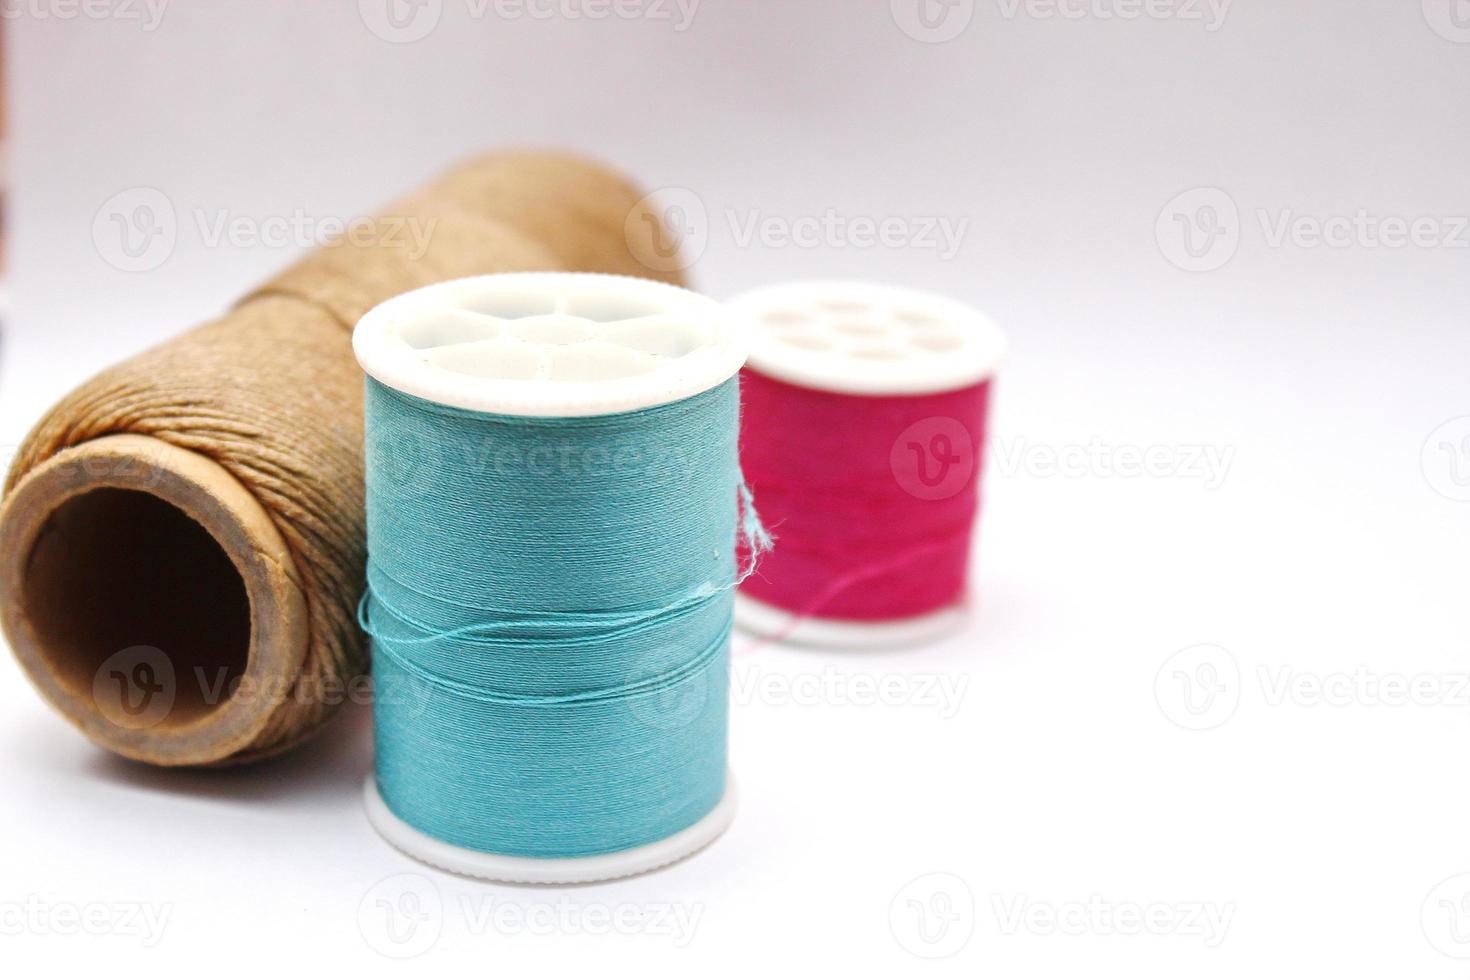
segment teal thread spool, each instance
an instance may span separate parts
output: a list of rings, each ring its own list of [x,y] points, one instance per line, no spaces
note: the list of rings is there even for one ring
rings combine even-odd
[[[598,880],[660,867],[705,845],[728,826],[735,804],[725,765],[726,692],[737,526],[757,541],[763,533],[739,504],[737,373],[744,356],[717,303],[673,286],[613,276],[549,273],[490,276],[439,284],[399,296],[365,315],[354,334],[354,349],[367,375],[369,589],[361,615],[374,640],[376,772],[366,787],[368,815],[384,838],[411,855],[445,869],[496,879],[547,883]]]

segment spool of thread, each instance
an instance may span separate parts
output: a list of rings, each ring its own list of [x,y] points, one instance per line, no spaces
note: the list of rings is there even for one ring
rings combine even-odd
[[[743,494],[738,465],[738,370],[745,357],[718,304],[677,287],[615,276],[532,274],[482,277],[432,286],[389,300],[366,315],[354,333],[354,348],[366,375],[368,582],[360,616],[374,643],[376,764],[365,790],[369,818],[385,839],[413,857],[450,871],[500,880],[558,884],[618,877],[670,863],[713,841],[734,816],[734,792],[726,773],[728,642],[737,579],[737,529],[750,549],[763,535]]]
[[[988,318],[960,302],[919,291],[859,282],[803,282],[758,289],[730,302],[735,321],[750,332],[750,358],[745,373],[741,464],[777,545],[755,574],[742,584],[736,622],[758,635],[809,644],[854,647],[902,645],[941,635],[962,623],[992,376],[1004,350],[1003,336]]]
[[[657,221],[629,219],[641,210],[639,190],[596,164],[556,154],[511,153],[473,160],[426,189],[386,209],[374,235],[356,235],[318,251],[262,287],[222,318],[154,348],[89,380],[44,416],[16,454],[0,515],[0,622],[25,672],[47,700],[97,744],[125,756],[167,766],[248,761],[280,752],[309,735],[350,699],[368,660],[355,614],[363,583],[362,380],[350,348],[350,328],[369,308],[397,293],[436,281],[485,272],[558,269],[647,274],[635,256]],[[407,248],[403,224],[411,219],[427,232],[422,253]]]

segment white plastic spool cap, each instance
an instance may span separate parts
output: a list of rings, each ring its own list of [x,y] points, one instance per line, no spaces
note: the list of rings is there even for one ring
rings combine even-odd
[[[679,287],[630,277],[573,273],[513,273],[447,281],[402,294],[368,311],[353,332],[353,349],[364,371],[379,382],[413,396],[470,411],[530,417],[584,417],[627,412],[682,400],[718,386],[737,374],[746,351],[721,304]],[[443,842],[412,827],[387,808],[370,773],[363,789],[368,819],[388,842],[410,856],[446,871],[494,880],[538,884],[567,884],[619,878],[659,868],[694,853],[716,839],[733,821],[736,794],[733,776],[727,776],[725,797],[700,821],[668,838],[622,852],[589,857],[546,859],[484,853]]]
[[[732,299],[726,306],[749,339],[749,368],[766,376],[795,385],[842,394],[885,396],[933,394],[974,386],[993,376],[1005,354],[1004,334],[985,314],[963,303],[933,293],[876,283],[840,281],[791,282],[747,292]]]
[[[535,417],[581,417],[620,413],[678,401],[714,387],[734,376],[744,362],[746,350],[723,307],[706,297],[672,285],[630,277],[575,273],[512,273],[447,281],[402,294],[375,307],[362,318],[353,334],[353,349],[362,368],[378,382],[419,398],[478,412]]]
[[[900,397],[942,393],[979,385],[994,376],[1006,352],[1004,334],[985,314],[963,303],[932,293],[878,283],[851,281],[800,281],[756,289],[733,298],[726,304],[738,325],[749,336],[749,370],[797,386],[844,395]],[[846,648],[894,648],[922,643],[953,632],[965,622],[961,605],[902,620],[876,622],[810,617],[796,619],[793,613],[742,595],[737,596],[736,623],[754,635],[807,645]]]

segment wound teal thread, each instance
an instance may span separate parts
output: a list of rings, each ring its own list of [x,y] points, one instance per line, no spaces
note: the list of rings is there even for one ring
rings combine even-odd
[[[718,803],[725,791],[728,659],[738,534],[753,555],[769,544],[738,473],[738,380],[678,402],[616,415],[569,419],[512,417],[459,410],[402,394],[369,378],[366,389],[368,586],[358,613],[374,650],[376,777],[385,804],[410,826],[450,844],[495,854],[546,858],[600,855],[655,842],[695,824]]]

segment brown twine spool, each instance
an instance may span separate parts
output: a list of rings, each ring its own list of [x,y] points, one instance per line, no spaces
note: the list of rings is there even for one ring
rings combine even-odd
[[[22,666],[42,694],[95,743],[128,757],[167,766],[244,762],[278,753],[312,733],[350,696],[368,661],[355,618],[364,565],[362,381],[350,348],[350,328],[367,309],[399,292],[443,279],[493,272],[561,270],[621,273],[677,281],[638,262],[659,226],[640,212],[640,193],[621,178],[581,159],[551,154],[497,154],[470,162],[385,211],[372,230],[322,248],[254,292],[226,316],[125,361],[83,384],[42,418],[17,454],[0,511],[0,621]],[[426,251],[413,255],[403,223],[411,218],[428,231]]]

